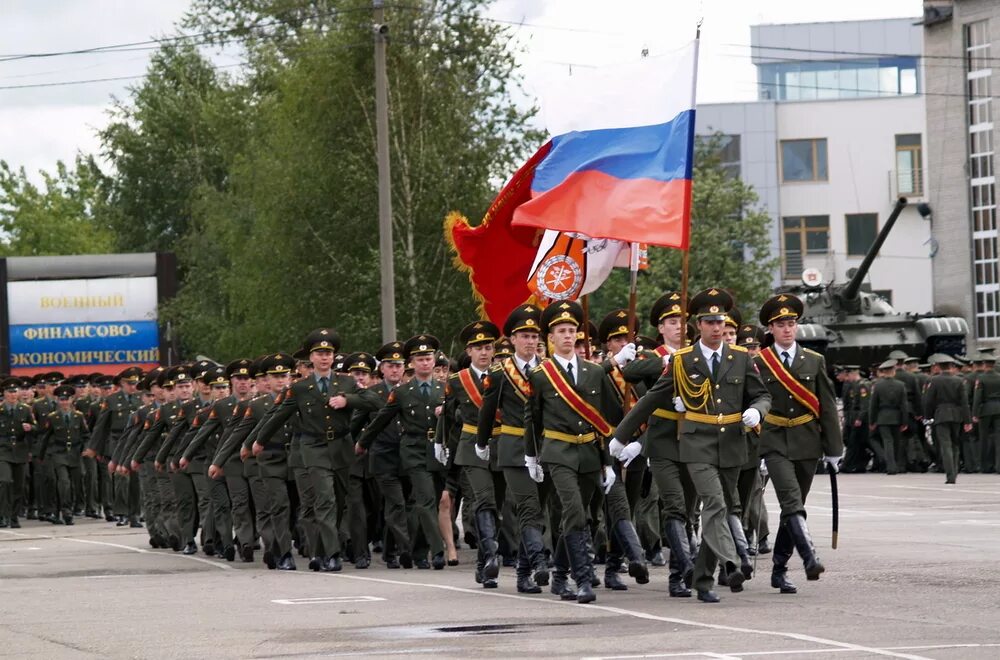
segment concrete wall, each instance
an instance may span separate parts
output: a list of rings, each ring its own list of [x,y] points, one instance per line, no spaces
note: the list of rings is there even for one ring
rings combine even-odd
[[[907,133],[925,134],[924,102],[921,96],[823,101],[784,102],[777,105],[777,140],[813,138],[826,138],[828,154],[828,181],[781,183],[779,187],[781,216],[828,215],[830,219],[830,249],[828,255],[807,257],[804,266],[820,268],[826,281],[846,281],[847,270],[860,264],[862,256],[848,256],[845,214],[878,213],[880,229],[896,201],[891,183],[895,167],[895,135]],[[928,245],[924,244],[930,236],[930,223],[920,217],[914,204],[903,212],[872,266],[868,281],[873,289],[892,291],[893,305],[898,311],[925,312],[932,310],[932,271]]]
[[[821,61],[855,59],[869,59],[873,56],[851,53],[889,53],[903,55],[919,55],[921,51],[921,27],[915,24],[919,18],[900,18],[896,19],[789,24],[759,25],[751,26],[752,61],[755,65],[786,61],[790,58]],[[791,48],[803,50],[787,50]]]

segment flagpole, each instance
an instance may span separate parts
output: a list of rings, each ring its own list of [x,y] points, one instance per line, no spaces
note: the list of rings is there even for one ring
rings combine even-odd
[[[688,287],[689,265],[689,249],[682,250],[681,296],[681,306],[683,323],[682,331],[681,346],[684,347],[688,345],[688,335],[687,331],[688,321]]]
[[[629,300],[627,322],[629,343],[633,343],[636,339],[637,278],[639,266],[639,244],[635,242],[630,242],[630,260],[629,264],[630,274],[630,279]],[[631,404],[629,393],[631,388],[626,381],[623,397],[623,409],[626,414],[630,410]]]
[[[583,320],[583,327],[585,347],[585,358],[589,361],[591,358],[591,340],[589,326],[589,294],[582,296]]]
[[[687,346],[688,342],[687,333],[688,314],[687,313],[688,293],[690,238],[682,253],[681,307],[683,320],[682,339],[681,343],[682,347]],[[696,108],[698,60],[699,52],[701,27],[703,22],[703,17],[699,17],[696,27],[696,32],[694,50],[694,73],[692,78],[691,95],[690,103],[692,108]],[[688,222],[688,232],[690,232],[690,216]]]

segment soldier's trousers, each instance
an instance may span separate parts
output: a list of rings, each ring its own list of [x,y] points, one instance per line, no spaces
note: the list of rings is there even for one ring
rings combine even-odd
[[[24,491],[23,485],[26,478],[27,464],[0,461],[0,517],[4,517],[9,519],[19,515]]]
[[[755,537],[758,544],[761,539],[769,536],[768,514],[762,488],[763,480],[760,474],[759,468],[755,466],[751,475],[749,470],[742,470],[740,476],[740,487],[742,491],[744,480],[752,479],[748,500],[743,509],[743,526],[748,540]]]
[[[138,476],[141,487],[141,491],[146,527],[150,536],[162,536],[165,541],[167,534],[163,522],[163,515],[161,509],[161,501],[155,469],[150,463],[146,462],[141,464]]]
[[[579,472],[567,466],[551,463],[545,463],[545,469],[551,478],[554,490],[559,500],[562,512],[561,521],[561,531],[563,535],[573,532],[588,531],[588,508],[598,487],[601,476],[601,471],[585,472]]]
[[[605,494],[605,504],[606,518],[605,522],[606,532],[609,536],[620,520],[631,520],[631,514],[625,481],[622,477],[623,472],[626,472],[618,461],[614,461],[613,468],[616,474],[616,479],[609,493]]]
[[[505,480],[513,501],[518,523],[518,530],[522,531],[528,527],[536,528],[540,531],[544,531],[546,526],[543,514],[543,502],[542,485],[532,480],[526,467],[504,467],[503,472]]]
[[[114,503],[115,501],[114,476],[109,474],[107,470],[107,460],[98,464],[99,467],[97,476],[98,482],[98,497],[106,515],[115,511]]]
[[[891,474],[895,474],[901,471],[899,463],[900,453],[900,446],[904,444],[901,435],[900,430],[898,425],[880,425],[877,427],[882,446],[887,473]],[[903,455],[905,460],[905,447],[903,447]],[[902,469],[905,471],[905,462]]]
[[[56,514],[55,474],[51,462],[40,463],[37,458],[33,458],[33,493],[35,505],[41,514]]]
[[[764,456],[767,467],[781,510],[781,519],[783,523],[788,517],[798,514],[806,517],[805,504],[816,470],[818,458],[798,460],[791,460],[784,456],[777,453],[770,453]]]
[[[412,509],[409,516],[411,523],[409,534],[412,543],[416,543],[416,539],[421,532],[432,556],[444,552],[444,547],[437,521],[437,505],[438,497],[433,475],[429,470],[417,468],[408,472],[411,488],[410,497],[412,501]]]
[[[474,513],[484,510],[490,510],[498,518],[503,505],[503,496],[505,492],[506,485],[503,480],[503,472],[494,472],[487,468],[476,466],[463,466],[462,471],[466,474],[468,481],[471,486],[474,500]]]
[[[347,468],[333,469],[317,465],[307,467],[315,493],[314,507],[316,522],[314,536],[308,541],[313,555],[327,557],[340,554],[341,548],[337,516],[336,492],[339,487],[345,492],[348,473]]]
[[[243,476],[243,464],[237,460],[229,460],[224,467],[225,481],[230,498],[234,532],[239,546],[250,545],[254,542],[254,523],[250,506],[250,488],[248,480]]]
[[[258,467],[255,463],[247,466],[252,470],[249,474],[245,473],[248,481],[251,496],[253,500],[255,527],[257,534],[262,534],[262,529],[271,525],[270,517],[271,513],[270,493],[263,481],[258,472]]]
[[[653,478],[647,474],[650,470],[644,457],[639,457],[627,468],[623,471],[625,475],[625,488],[632,519],[643,547],[648,550],[659,547],[660,541],[660,533],[658,494],[655,483],[651,484],[647,496],[642,496],[643,484],[644,480]]]
[[[979,418],[979,431],[982,449],[982,466],[984,472],[991,470],[996,473],[1000,473],[1000,415],[987,415]]]
[[[131,473],[124,476],[116,473],[112,475],[107,475],[112,481],[114,492],[114,509],[115,515],[126,516],[132,520],[138,520],[140,513],[140,495],[138,482]]]
[[[382,495],[386,534],[385,548],[394,547],[398,550],[411,552],[411,543],[407,517],[406,502],[400,477],[396,475],[380,474],[375,477]]]
[[[299,504],[298,519],[300,544],[308,545],[310,539],[314,538],[315,532],[315,514],[314,510],[315,500],[315,494],[308,471],[303,467],[293,467],[293,474],[299,498]],[[312,548],[307,548],[310,553]]]
[[[223,481],[209,478],[205,472],[199,471],[191,475],[199,503],[204,502],[206,511],[202,514],[203,541],[219,539],[224,547],[232,545],[232,522],[227,489]],[[208,533],[209,528],[213,534]]]
[[[847,448],[843,463],[842,471],[849,473],[864,473],[869,461],[868,430],[865,425],[855,426],[851,422],[845,426],[844,433],[845,444]]]
[[[100,463],[94,458],[86,457],[82,457],[81,462],[84,508],[87,513],[96,513],[99,509],[98,487],[99,479],[97,472],[100,470],[106,470],[106,464]]]
[[[349,517],[350,536],[355,559],[364,556],[369,556],[369,526],[372,512],[378,512],[378,487],[374,478],[357,475],[349,475],[347,509]]]
[[[191,476],[185,472],[172,472],[169,477],[173,485],[177,500],[176,512],[182,545],[194,542],[196,530],[197,516],[199,504],[197,494]]]
[[[286,482],[283,477],[258,477],[261,486],[265,493],[268,514],[265,518],[265,525],[261,527],[261,534],[263,542],[263,548],[270,551],[275,562],[291,551],[290,506]]]
[[[718,562],[739,564],[740,560],[736,552],[735,545],[727,519],[738,499],[737,488],[739,468],[722,468],[708,463],[688,463],[686,466],[696,491],[702,502],[701,524],[702,540],[695,563],[693,586],[699,591],[709,591],[713,588],[715,568]]]
[[[157,491],[159,495],[160,509],[159,519],[161,528],[165,533],[168,539],[172,536],[182,539],[182,535],[178,518],[178,502],[175,490],[168,472],[154,472]]]
[[[938,453],[941,460],[941,465],[946,474],[946,483],[955,483],[958,469],[960,454],[960,444],[961,424],[956,422],[942,422],[934,425],[934,435]]]
[[[697,500],[697,494],[689,473],[683,463],[667,458],[650,458],[650,465],[659,496],[661,523],[671,519],[679,520],[687,525],[689,521],[689,512],[692,508],[691,503]]]
[[[963,471],[967,473],[977,473],[981,471],[981,459],[982,449],[979,438],[978,429],[973,428],[971,432],[966,432],[961,429],[963,465]]]
[[[78,477],[80,469],[78,466],[73,466],[61,464],[53,465],[55,477],[59,505],[59,509],[64,518],[72,516],[75,503],[73,492],[73,485],[74,479]]]

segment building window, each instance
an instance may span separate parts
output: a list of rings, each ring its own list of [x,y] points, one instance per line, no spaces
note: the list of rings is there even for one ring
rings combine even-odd
[[[979,339],[1000,339],[1000,257],[998,253],[997,208],[995,187],[991,81],[992,71],[991,67],[989,26],[987,20],[965,24],[965,61],[968,101],[968,129],[970,222],[973,232],[973,268],[975,299],[975,330]]]
[[[804,61],[789,55],[791,61],[761,64],[757,66],[759,94],[760,100],[794,101],[919,94],[918,56],[855,59],[836,61]],[[767,46],[756,46],[763,49]]]
[[[785,140],[781,142],[782,182],[821,181],[828,181],[827,164],[827,139],[807,139],[805,140]]]
[[[848,256],[864,256],[875,240],[878,230],[878,215],[874,213],[864,213],[862,214],[849,214],[845,216],[846,221],[847,249]]]
[[[785,279],[793,279],[799,277],[804,268],[804,256],[809,255],[826,255],[829,250],[829,216],[797,216],[783,218],[783,251],[784,273]]]
[[[909,195],[920,196],[923,192],[922,152],[921,134],[899,134],[895,136],[896,158],[897,194],[902,195]]]
[[[741,144],[740,135],[725,135],[721,137],[719,154],[720,160],[720,166],[729,178],[735,179],[739,179],[741,175]]]

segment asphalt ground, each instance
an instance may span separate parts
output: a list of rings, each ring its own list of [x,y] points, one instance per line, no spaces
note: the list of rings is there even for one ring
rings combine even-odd
[[[945,486],[943,474],[840,475],[840,548],[832,551],[829,481],[818,475],[809,504],[809,524],[827,571],[819,582],[806,582],[799,559],[793,559],[790,577],[800,587],[798,595],[781,595],[769,586],[770,555],[760,557],[759,573],[739,595],[720,587],[720,605],[667,597],[666,568],[653,569],[650,583],[621,592],[599,589],[595,604],[564,603],[549,594],[517,595],[511,569],[502,569],[499,590],[483,590],[473,580],[474,551],[461,550],[461,566],[442,570],[386,570],[377,555],[369,571],[346,565],[342,573],[311,573],[301,559],[296,573],[269,571],[260,564],[233,563],[149,548],[145,532],[85,519],[71,528],[29,521],[19,530],[0,530],[0,656],[26,658],[146,657],[151,658],[271,658],[424,656],[438,658],[495,657],[682,658],[1000,658],[1000,572],[994,563],[1000,542],[1000,475],[960,475],[957,485]],[[768,491],[769,509],[776,520],[777,504]]]

